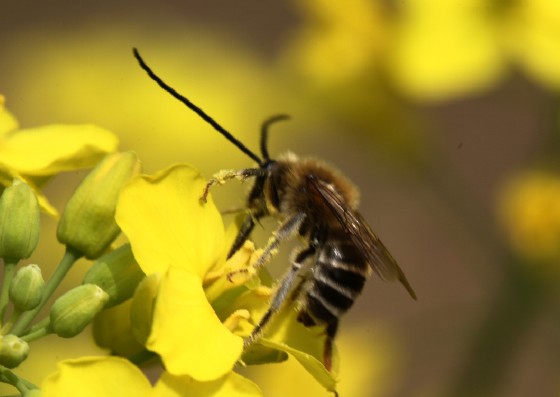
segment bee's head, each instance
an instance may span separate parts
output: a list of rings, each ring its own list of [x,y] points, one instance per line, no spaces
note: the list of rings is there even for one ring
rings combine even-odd
[[[277,194],[275,185],[273,180],[272,175],[276,166],[276,161],[270,158],[267,145],[268,141],[268,134],[269,128],[274,122],[285,120],[290,117],[284,114],[280,114],[271,117],[264,121],[261,127],[260,150],[261,150],[262,160],[258,162],[259,168],[264,171],[261,175],[257,176],[255,180],[252,188],[248,197],[248,208],[259,209],[265,212],[268,207],[267,201],[272,201],[273,208],[277,202]]]

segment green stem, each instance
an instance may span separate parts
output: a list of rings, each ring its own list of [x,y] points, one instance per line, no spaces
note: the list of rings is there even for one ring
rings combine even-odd
[[[9,298],[9,288],[10,284],[15,272],[16,264],[17,266],[17,261],[15,262],[9,262],[4,264],[4,269],[3,280],[0,293],[0,323],[4,323],[4,318],[8,304]]]
[[[22,395],[32,389],[38,388],[30,382],[22,378],[20,378],[14,373],[8,369],[0,365],[0,382],[7,383],[15,387]]]
[[[47,316],[35,324],[30,328],[29,333],[32,333],[39,329],[47,326],[50,322],[50,318],[51,317]]]
[[[74,263],[83,255],[75,251],[69,247],[67,247],[65,254],[52,276],[45,285],[45,287],[41,303],[34,309],[23,313],[14,326],[11,331],[12,334],[19,336],[25,332],[37,314],[43,307],[52,295]]]
[[[493,396],[498,395],[516,354],[521,343],[533,324],[553,287],[548,285],[524,267],[530,265],[514,261],[503,290],[499,292],[495,301],[474,338],[474,342],[469,351],[469,357],[456,380],[451,386],[449,392],[443,395],[452,397]]]
[[[49,325],[43,327],[35,329],[36,330],[32,331],[21,337],[21,339],[28,343],[38,339],[51,333],[53,333]]]
[[[12,326],[17,320],[22,313],[22,312],[19,308],[14,307],[12,312],[9,318],[0,330],[0,335],[4,335],[8,333]]]

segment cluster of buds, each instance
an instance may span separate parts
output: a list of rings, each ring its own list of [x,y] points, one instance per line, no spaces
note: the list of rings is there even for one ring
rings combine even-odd
[[[90,172],[71,197],[59,221],[57,232],[58,241],[66,246],[66,253],[49,280],[44,281],[40,265],[34,264],[19,265],[21,261],[30,258],[38,245],[40,230],[40,213],[39,204],[33,189],[26,183],[17,179],[3,191],[0,200],[0,259],[3,266],[3,279],[0,292],[0,368],[15,368],[25,360],[30,352],[30,342],[48,334],[54,334],[64,338],[70,338],[79,334],[102,309],[119,304],[132,296],[134,290],[144,275],[136,262],[128,244],[113,250],[111,246],[120,232],[114,217],[117,202],[121,189],[141,170],[135,154],[129,152],[109,154]],[[94,260],[82,283],[61,295],[51,303],[55,291],[74,263],[81,257]],[[43,319],[36,319],[43,312],[48,313]]]

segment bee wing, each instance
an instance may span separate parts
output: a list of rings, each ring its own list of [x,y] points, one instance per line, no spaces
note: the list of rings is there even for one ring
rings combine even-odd
[[[352,241],[365,257],[372,268],[382,279],[392,281],[399,280],[407,290],[412,297],[416,300],[416,295],[402,271],[393,257],[378,237],[372,230],[361,214],[349,207],[340,195],[326,183],[315,178],[310,179],[311,185],[324,200],[324,202],[339,222],[342,227],[349,235]]]

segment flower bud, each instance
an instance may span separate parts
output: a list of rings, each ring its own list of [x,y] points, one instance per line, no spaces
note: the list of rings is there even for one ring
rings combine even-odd
[[[36,196],[30,187],[25,183],[18,180],[14,180],[13,184],[9,187],[5,189],[0,199],[0,257],[5,259],[8,262],[13,262],[30,257],[36,247],[38,242],[40,229],[39,224],[39,208]]]
[[[95,284],[102,288],[108,295],[109,299],[105,306],[105,309],[121,303],[130,298],[131,298],[138,284],[145,276],[134,258],[129,243],[102,256],[95,261],[84,277],[83,284]]]
[[[9,292],[10,300],[16,308],[22,311],[32,310],[41,303],[44,286],[44,282],[40,267],[34,264],[33,264],[22,267],[18,270],[11,282]]]
[[[9,368],[15,368],[20,364],[27,358],[29,351],[29,347],[27,343],[16,336],[11,334],[7,334],[9,335],[0,336],[0,365]]]
[[[78,335],[92,320],[97,313],[102,310],[108,299],[108,295],[99,286],[91,284],[86,284],[74,288],[57,299],[52,306],[50,312],[50,326],[53,332],[61,337],[68,338]]]
[[[138,342],[132,332],[131,317],[132,298],[121,304],[102,311],[95,318],[92,324],[92,332],[96,345],[102,348],[110,350],[111,354],[126,357],[131,357],[146,350],[144,346]]]
[[[132,177],[138,174],[140,170],[140,164],[135,153],[129,152],[111,154],[105,157],[90,173],[78,187],[67,204],[58,226],[57,237],[60,242],[83,254],[90,259],[98,258],[108,247],[118,234],[120,230],[115,221],[114,217],[117,200],[122,187],[130,181]]]
[[[161,280],[161,276],[157,273],[152,273],[143,279],[139,284],[134,294],[131,307],[131,317],[132,331],[134,336],[139,343],[145,344],[151,332],[154,312],[155,302],[158,293]]]

